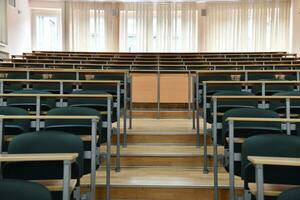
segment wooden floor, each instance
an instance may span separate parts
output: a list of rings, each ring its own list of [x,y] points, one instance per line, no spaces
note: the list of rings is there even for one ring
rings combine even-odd
[[[192,128],[192,121],[189,119],[142,119],[138,118],[133,120],[133,128],[128,131],[128,148],[121,148],[121,172],[115,172],[113,168],[111,171],[111,182],[112,188],[111,195],[113,200],[181,200],[185,199],[194,200],[209,200],[213,198],[213,175],[210,170],[210,174],[203,174],[202,170],[203,162],[203,147],[199,148],[195,147],[196,132]],[[220,199],[228,199],[228,175],[222,167],[220,167],[219,185],[220,187]],[[97,171],[97,191],[98,199],[102,199],[105,192],[104,186],[105,184],[105,170],[103,167]],[[86,175],[81,182],[84,191],[89,185],[89,175]],[[212,147],[209,146],[208,153],[210,158],[208,163],[212,168]],[[242,189],[243,183],[237,177],[237,187]],[[114,164],[115,152],[115,146],[113,146],[112,153],[112,161]],[[219,148],[219,152],[223,152],[223,148]],[[102,147],[101,151],[105,151],[105,147]]]

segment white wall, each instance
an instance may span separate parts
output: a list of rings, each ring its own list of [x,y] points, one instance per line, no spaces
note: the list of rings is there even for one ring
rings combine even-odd
[[[292,12],[293,12],[292,16],[293,30],[292,35],[293,33],[292,40],[292,52],[297,53],[299,57],[300,55],[300,0],[293,0],[293,5]]]
[[[7,12],[8,24],[8,45],[5,47],[0,47],[0,50],[7,52],[12,55],[18,54],[22,54],[23,52],[27,52],[31,51],[31,30],[30,9],[28,0],[17,0],[16,3],[16,8],[12,7],[13,6],[8,5]]]

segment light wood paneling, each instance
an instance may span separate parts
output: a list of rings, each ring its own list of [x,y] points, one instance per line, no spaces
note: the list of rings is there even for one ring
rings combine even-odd
[[[149,103],[156,102],[157,100],[157,77],[156,73],[152,74],[137,73],[133,73],[135,74],[132,74],[132,94],[133,102]]]
[[[160,77],[160,102],[165,103],[185,103],[189,102],[189,95],[188,78],[188,74],[161,74]]]

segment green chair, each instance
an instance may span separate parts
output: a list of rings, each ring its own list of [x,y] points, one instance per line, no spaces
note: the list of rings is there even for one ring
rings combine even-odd
[[[86,98],[82,97],[84,98],[72,98],[68,99],[68,106],[73,107],[83,107],[92,108],[100,112],[106,112],[107,110],[107,99],[105,98],[99,99],[101,98]],[[75,91],[71,94],[96,94],[94,95],[101,94],[108,94],[107,92],[94,90],[81,90],[79,91]],[[113,101],[111,104],[112,116],[112,120],[111,118],[112,123],[116,122],[117,120],[117,108],[113,106]],[[102,115],[102,120],[105,121],[107,120],[107,115],[105,114]]]
[[[285,157],[300,158],[300,136],[291,136],[283,134],[282,135],[276,134],[264,135],[254,136],[249,138],[244,142],[242,146],[241,163],[241,175],[245,182],[245,190],[249,190],[249,183],[255,183],[255,169],[254,167],[247,158],[250,156]],[[300,185],[300,172],[299,167],[276,166],[266,165],[264,168],[264,183],[275,184],[281,184]]]
[[[22,134],[14,137],[8,148],[8,154],[23,154],[46,153],[77,153],[78,155],[77,159],[72,165],[72,173],[71,175],[72,179],[77,179],[77,183],[76,187],[80,187],[80,179],[83,174],[83,158],[84,154],[83,143],[79,137],[73,134],[63,132],[55,131],[41,131],[37,132],[31,132]],[[63,162],[57,162],[48,161],[44,162],[25,162],[5,163],[3,166],[3,177],[11,179],[36,180],[49,180],[62,179],[63,175]],[[62,196],[62,192],[51,192],[52,196],[52,200],[59,200]]]
[[[280,123],[272,122],[234,122],[234,138],[241,138],[245,139],[256,135],[269,134],[283,134]],[[225,112],[222,121],[222,143],[225,147],[225,151],[228,152],[229,148],[227,139],[229,136],[229,128],[227,118],[230,117],[240,117],[257,118],[255,117],[264,118],[279,118],[279,116],[276,112],[269,110],[262,109],[256,108],[235,108]],[[240,161],[235,161],[235,175],[241,176],[241,170]],[[234,154],[241,154],[241,144],[234,144]],[[229,171],[228,161],[229,157],[225,157],[224,168]]]
[[[58,94],[60,93],[60,83],[32,83],[32,88],[35,90],[39,90],[53,93]],[[62,74],[54,73],[53,75],[46,79],[53,80],[76,80],[76,76],[72,74]],[[73,89],[72,83],[64,83],[63,86],[63,93],[71,93]],[[35,75],[34,74],[34,79],[44,79],[43,75],[39,74]]]
[[[258,101],[255,99],[248,99],[250,100],[245,99],[241,100],[237,99],[218,99],[217,102],[217,114],[218,112],[217,119],[217,123],[223,124],[222,123],[222,121],[224,113],[229,110],[236,108],[256,108],[258,105]],[[239,91],[218,91],[220,92],[216,92],[213,96],[253,96],[255,95],[249,92]],[[210,107],[207,112],[207,122],[212,124],[213,122],[213,102],[211,102]],[[218,144],[223,145],[222,132],[222,128],[218,126],[217,133],[217,142]]]
[[[278,196],[277,200],[295,200],[299,199],[300,195],[300,188],[296,188],[292,189],[285,191],[281,194]]]
[[[283,116],[286,116],[286,100],[284,99],[280,99],[282,100],[270,100],[270,109],[271,109],[280,114]],[[300,111],[300,100],[295,100],[291,99],[290,102],[290,114],[295,115],[299,115]],[[300,96],[300,91],[288,91],[284,92],[280,92],[273,95],[274,96]]]
[[[21,97],[23,98],[17,97],[8,97],[7,100],[7,104],[8,106],[19,107],[25,109],[29,111],[36,111],[36,97]],[[56,103],[54,98],[41,98],[41,105],[40,110],[43,111],[47,111],[54,107]],[[51,94],[51,93],[43,91],[37,90],[32,90],[28,89],[26,90],[21,90],[15,91],[11,94]]]
[[[10,83],[6,82],[4,85],[4,89],[5,93],[9,93],[15,91],[24,89],[23,88],[23,83]],[[14,72],[12,73],[8,73],[7,78],[8,79],[26,79],[27,77],[26,78],[26,73],[22,72]]]
[[[30,125],[30,120],[26,119],[13,119],[11,120],[5,120],[3,121],[4,125],[3,128],[4,128],[3,133],[4,136],[17,135],[22,134],[20,133],[28,132],[30,129],[31,123]],[[1,106],[0,109],[0,115],[28,115],[28,112],[22,108],[12,107]],[[3,141],[2,151],[7,151],[7,147],[8,143],[7,141]]]
[[[92,130],[91,120],[75,120],[67,119],[63,120],[59,119],[60,120],[52,119],[48,119],[46,120],[45,121],[45,130],[60,131],[62,131],[78,135],[85,136],[91,136],[91,128]],[[48,116],[55,115],[55,116],[59,115],[68,116],[97,116],[101,119],[101,117],[98,111],[95,110],[90,108],[80,107],[65,107],[61,108],[55,108],[51,110],[47,113]],[[100,119],[100,122],[98,123],[97,132],[98,139],[97,143],[97,147],[100,147],[100,143],[106,142],[106,132],[103,131],[104,134],[101,134],[102,128],[102,123]],[[84,164],[84,174],[90,173],[90,159],[85,159]],[[85,141],[84,144],[84,150],[86,151],[90,151],[91,149],[91,141]]]
[[[52,200],[51,193],[43,186],[39,184],[27,181],[22,180],[6,179],[4,180],[0,180],[0,199],[3,200]]]

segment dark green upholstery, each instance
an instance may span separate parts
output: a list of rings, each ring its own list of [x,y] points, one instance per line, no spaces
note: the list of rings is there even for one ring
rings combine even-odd
[[[7,92],[12,92],[18,90],[22,90],[23,88],[23,84],[21,83],[7,83],[7,81],[4,85],[4,91]],[[26,73],[24,72],[14,72],[12,73],[8,73],[7,78],[8,79],[26,79]]]
[[[29,111],[35,111],[36,109],[36,97],[21,97],[23,98],[17,97],[8,97],[7,100],[7,105],[10,106],[23,108]],[[47,111],[52,108],[55,107],[55,98],[41,98],[41,111]],[[22,90],[14,91],[13,94],[51,94],[51,93],[43,91],[37,90],[33,90],[27,89],[29,90]]]
[[[278,113],[286,115],[286,100],[284,99],[281,100],[271,100],[270,103],[270,108]],[[290,113],[293,114],[299,114],[300,112],[300,100],[290,100],[290,107],[291,105]],[[275,96],[300,96],[300,91],[288,91],[284,92],[280,92],[273,95]]]
[[[280,123],[272,122],[234,122],[234,137],[246,138],[257,135],[268,134],[283,134]],[[263,118],[279,118],[278,114],[274,111],[261,109],[257,108],[235,108],[237,109],[232,109],[224,113],[222,124],[222,144],[225,145],[225,149],[228,149],[228,143],[226,139],[229,135],[229,130],[228,121],[225,120],[229,117],[248,117],[252,118],[253,117],[258,118],[256,117]],[[235,161],[235,175],[241,176],[241,172],[240,161]],[[234,153],[241,153],[241,144],[235,144]],[[227,171],[229,166],[225,165],[225,168]]]
[[[24,119],[15,119],[7,120],[8,119],[4,120],[4,130],[3,135],[18,135],[25,132],[28,132],[30,129],[31,123],[30,125],[30,120]],[[1,106],[0,109],[0,115],[28,115],[28,112],[22,108],[12,107]],[[3,141],[2,151],[6,152],[7,150],[8,142]]]
[[[36,90],[40,90],[59,94],[60,92],[60,84],[58,83],[33,83],[32,86],[32,88]],[[52,73],[51,75],[53,76],[49,77],[49,80],[76,80],[76,76],[72,73],[73,74],[68,74]],[[64,93],[71,93],[73,88],[72,83],[64,83],[63,86]],[[44,79],[42,74],[36,74],[31,78],[36,79]]]
[[[272,95],[279,92],[293,91],[294,87],[294,85],[292,84],[283,84],[277,83],[279,84],[265,84],[265,95]],[[252,92],[257,95],[261,95],[262,93],[262,89],[261,84],[255,84],[252,88]],[[278,79],[262,79],[262,81],[275,81]],[[279,81],[281,81],[280,79]]]
[[[282,135],[276,134],[264,135],[254,136],[247,139],[242,146],[242,153],[241,157],[242,161],[242,178],[244,178],[246,185],[250,182],[255,182],[255,172],[254,168],[250,163],[247,158],[249,156],[264,156],[287,157],[300,158],[300,137],[296,136],[290,136],[283,134]],[[264,182],[267,183],[283,184],[287,184],[300,185],[300,167],[271,166],[264,166]]]
[[[7,135],[16,135],[24,132],[28,132],[30,129],[30,120],[24,119],[15,119],[11,120],[4,120],[4,134]],[[11,107],[1,106],[0,109],[0,115],[28,115],[28,112],[25,110],[21,108],[15,107]]]
[[[226,84],[222,85],[208,84],[206,90],[206,95],[208,95],[210,96],[217,92],[226,90],[233,91],[240,91],[242,88],[242,86],[238,85],[237,84],[233,85]],[[205,81],[232,81],[231,76],[230,74],[221,74],[219,75],[214,75],[199,77],[199,83],[200,81],[199,89],[203,91],[203,87],[202,82]],[[200,101],[198,102],[201,102],[200,106],[203,106],[202,95],[199,95]],[[207,98],[207,103],[211,102],[210,101],[210,98]]]
[[[229,110],[235,108],[254,108],[258,106],[258,101],[254,99],[244,100],[246,99],[241,100],[237,99],[226,99],[228,100],[222,99],[218,99],[217,102],[217,112],[222,113],[224,113]],[[216,92],[213,96],[253,96],[255,95],[249,92],[239,91],[218,91],[220,92]],[[210,108],[207,113],[208,114],[207,118],[209,123],[211,123],[213,122],[213,118],[212,114],[213,110],[213,102],[211,102],[211,104]],[[217,119],[218,117],[217,121],[220,122],[222,121],[222,116],[218,116]]]
[[[31,85],[34,90],[39,90],[53,93],[58,94],[60,93],[60,84],[58,83],[35,83]],[[63,93],[71,93],[72,91],[72,82],[71,84],[69,83],[64,83],[63,86]]]
[[[298,200],[300,197],[300,188],[294,188],[296,189],[291,189],[283,192],[283,193],[278,196],[277,200]]]
[[[72,120],[68,119],[62,120],[50,120],[50,119],[45,121],[45,130],[51,130],[68,132],[73,134],[82,135],[91,135],[91,130],[92,126],[91,124],[91,120]],[[103,134],[101,134],[102,129],[101,126],[102,126],[101,119],[99,112],[91,108],[79,107],[64,107],[62,108],[56,108],[51,110],[46,114],[49,115],[55,115],[78,116],[97,116],[100,118],[100,122],[98,123],[97,134],[99,136],[98,145],[96,146],[100,146],[100,143],[106,142],[106,131],[103,131]],[[85,159],[84,166],[84,174],[90,173],[90,159]],[[91,149],[91,142],[84,142],[84,147],[85,151],[90,151]]]
[[[51,195],[51,193],[43,186],[36,183],[31,182],[22,180],[6,179],[4,180],[0,180],[0,199],[3,200],[52,200]]]
[[[59,130],[72,133],[74,134],[83,135],[90,135],[91,133],[91,120],[76,120],[66,119],[62,120],[48,119],[49,120],[45,120],[45,129],[50,130]],[[77,116],[97,116],[100,118],[100,122],[98,124],[98,132],[100,135],[101,129],[101,117],[98,111],[94,110],[96,109],[81,107],[63,107],[61,108],[55,108],[50,110],[47,114],[48,116],[55,115]]]
[[[31,132],[16,136],[9,145],[8,150],[8,154],[17,154],[46,153],[78,153],[78,157],[75,163],[72,164],[72,173],[71,175],[73,179],[77,179],[78,184],[80,183],[80,179],[83,174],[83,157],[84,153],[83,144],[79,136],[68,133],[56,131],[41,131],[37,132]],[[63,175],[63,162],[59,161],[55,162],[51,161],[44,162],[27,162],[5,163],[3,167],[3,177],[6,178],[21,179],[25,180],[62,179]],[[52,195],[58,198],[53,198],[53,200],[61,199],[61,192],[53,192]]]
[[[86,107],[96,109],[96,110],[101,112],[102,111],[106,112],[107,110],[107,98],[70,98],[68,101],[68,105],[72,107]],[[71,94],[107,94],[109,93],[101,91],[93,90],[82,90],[80,91],[75,91]],[[114,107],[113,106],[113,102],[111,102],[112,117],[111,120],[112,122],[116,122],[117,120],[117,115],[116,117],[117,111],[118,110]],[[107,115],[105,114],[102,115],[102,120],[105,121],[107,120]]]
[[[253,73],[249,73],[248,76],[248,80],[275,80],[276,78],[274,74],[266,73],[259,73],[257,74]]]

